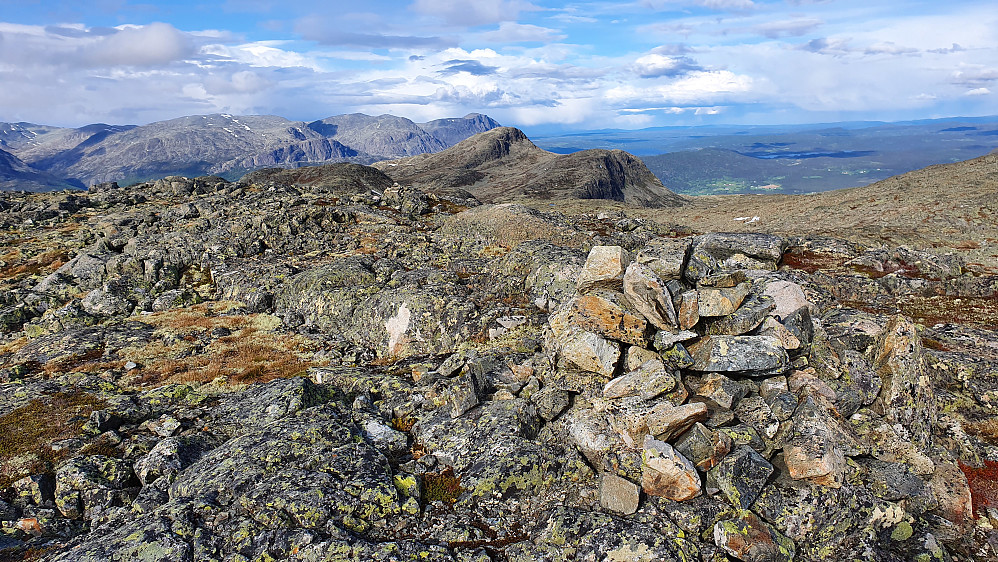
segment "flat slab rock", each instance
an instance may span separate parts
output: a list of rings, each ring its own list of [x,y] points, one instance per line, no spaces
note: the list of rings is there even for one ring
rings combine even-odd
[[[790,368],[789,357],[778,339],[771,336],[735,336],[718,335],[706,337],[687,347],[694,361],[692,369],[707,372],[739,372],[751,376],[767,376],[784,372]]]

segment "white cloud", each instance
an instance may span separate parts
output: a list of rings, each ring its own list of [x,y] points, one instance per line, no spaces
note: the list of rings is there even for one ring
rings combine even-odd
[[[561,40],[567,36],[557,30],[529,24],[522,24],[510,22],[501,22],[497,30],[486,32],[479,35],[480,39],[490,42],[501,43],[540,42],[546,43]]]
[[[158,66],[191,57],[195,53],[194,44],[190,37],[167,23],[153,23],[142,27],[127,27],[116,33],[102,37],[96,41],[82,46],[79,52],[82,61],[91,66]]]
[[[968,96],[986,96],[992,94],[991,90],[985,87],[977,88],[968,91],[963,95]]]

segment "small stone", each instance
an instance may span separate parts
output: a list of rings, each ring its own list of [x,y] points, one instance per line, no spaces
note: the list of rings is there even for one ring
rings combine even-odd
[[[667,443],[657,440],[650,436],[646,436],[643,452],[642,487],[647,494],[666,498],[675,501],[685,501],[701,494],[701,480],[694,465]]]
[[[530,400],[534,403],[537,408],[537,412],[545,421],[551,421],[555,419],[563,412],[567,409],[571,401],[571,396],[569,392],[565,390],[552,387],[546,387],[530,396]]]
[[[667,350],[680,343],[685,342],[698,337],[700,335],[695,332],[687,330],[678,330],[671,329],[667,330],[661,330],[657,331],[653,339],[653,346],[660,351]]]
[[[620,344],[609,341],[594,333],[585,331],[577,331],[571,335],[563,345],[561,351],[562,358],[577,367],[585,371],[595,372],[607,376],[612,376],[621,353]]]
[[[630,302],[648,321],[659,329],[666,330],[677,326],[678,321],[671,294],[663,281],[648,266],[637,263],[631,263],[626,269],[623,279],[623,293]]]
[[[743,385],[727,377],[718,373],[709,373],[704,379],[697,391],[698,394],[712,400],[719,405],[727,409],[731,409],[748,393],[748,389]]]
[[[780,426],[780,421],[770,408],[767,402],[760,396],[753,395],[739,400],[737,404],[733,409],[739,420],[754,428],[761,434],[769,439],[774,438],[779,430]]]
[[[662,350],[659,355],[667,368],[674,370],[686,369],[694,364],[694,360],[685,346],[681,343],[677,343]]]
[[[802,348],[810,345],[814,338],[814,324],[809,307],[801,307],[783,319],[782,323],[785,328],[799,340]]]
[[[763,457],[751,447],[744,445],[739,445],[720,462],[717,466],[710,470],[709,476],[718,489],[734,507],[742,509],[749,509],[762,490],[768,479],[774,472],[774,467]]]
[[[647,361],[637,369],[614,379],[607,383],[603,390],[603,395],[607,398],[617,398],[639,394],[644,400],[649,400],[671,390],[676,387],[677,383],[673,374],[667,371],[663,362],[658,358]]]
[[[130,371],[135,369],[139,367],[140,366],[136,363],[132,361],[129,361],[125,363],[123,367],[126,371]]]
[[[770,316],[764,319],[759,327],[754,333],[754,335],[764,335],[774,337],[779,340],[784,349],[791,350],[796,350],[802,347],[800,339],[792,332],[774,318]]]
[[[781,280],[774,280],[767,283],[762,294],[772,298],[774,303],[774,309],[773,314],[780,319],[785,319],[791,314],[803,307],[809,307],[811,304],[808,300],[801,286],[793,282]]]
[[[148,423],[149,430],[162,437],[169,437],[174,435],[181,429],[182,423],[172,416],[164,414],[157,420],[152,421]]]
[[[639,504],[641,487],[626,479],[611,473],[605,472],[600,475],[599,487],[600,505],[606,509],[624,515],[629,515],[636,512]]]
[[[624,368],[629,372],[638,369],[644,363],[650,360],[659,359],[659,354],[654,351],[638,346],[629,346],[625,353],[625,357]]]
[[[747,282],[732,288],[697,288],[698,311],[699,317],[718,317],[734,313],[750,293],[750,286]]]
[[[447,392],[447,398],[448,402],[451,406],[451,410],[450,414],[453,419],[461,416],[481,403],[472,377],[466,373],[454,379]]]
[[[749,280],[744,271],[737,271],[713,274],[702,278],[697,281],[698,287],[732,288]]]
[[[682,433],[695,423],[707,420],[708,410],[706,404],[694,402],[677,406],[667,402],[663,402],[656,405],[646,417],[646,424],[650,433],[660,440],[667,441]]]
[[[737,310],[730,314],[710,321],[705,324],[705,333],[710,334],[741,335],[756,329],[768,316],[774,306],[770,297],[749,295]]]
[[[706,471],[717,465],[730,451],[732,447],[732,440],[724,433],[710,429],[698,421],[690,429],[681,435],[675,443],[676,450],[693,462],[698,469]]]
[[[603,286],[614,288],[620,288],[629,259],[623,248],[619,246],[594,246],[590,251],[577,281],[577,289],[580,294],[584,293],[590,289]]]
[[[791,562],[795,558],[796,549],[793,541],[776,530],[750,511],[743,511],[737,518],[718,521],[713,527],[713,537],[716,545],[732,556],[745,562]]]
[[[683,330],[690,330],[698,324],[700,319],[698,293],[695,289],[680,293],[674,297],[674,306],[677,312],[677,316],[679,327]]]

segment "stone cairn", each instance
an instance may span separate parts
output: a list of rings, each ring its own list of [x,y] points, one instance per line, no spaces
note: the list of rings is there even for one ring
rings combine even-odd
[[[899,316],[890,322],[874,368],[871,364],[850,398],[823,380],[840,377],[811,348],[821,324],[801,285],[782,279],[776,271],[786,243],[777,236],[712,234],[694,238],[658,240],[632,255],[619,246],[593,246],[578,278],[577,292],[550,313],[546,347],[556,355],[557,373],[567,373],[555,384],[576,394],[573,407],[566,412],[568,431],[575,445],[600,472],[599,500],[603,508],[626,515],[637,511],[643,494],[684,502],[706,494],[726,500],[741,516],[715,523],[714,538],[718,547],[743,560],[784,560],[794,558],[794,543],[750,510],[769,482],[781,474],[802,484],[841,489],[850,473],[851,456],[867,456],[902,465],[927,481],[935,468],[928,455],[935,416],[934,400],[919,362],[921,352],[912,322]],[[965,479],[954,484],[933,481],[944,512],[965,523],[970,514],[970,498]],[[854,421],[866,415],[874,416],[864,425]],[[593,378],[606,382],[598,391]]]

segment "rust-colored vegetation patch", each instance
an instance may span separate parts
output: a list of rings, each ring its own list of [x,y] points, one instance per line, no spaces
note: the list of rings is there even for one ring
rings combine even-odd
[[[449,467],[438,473],[428,473],[423,475],[423,500],[427,503],[435,501],[440,501],[451,504],[455,503],[460,495],[465,491],[460,482],[460,478],[454,475],[453,468]]]
[[[958,465],[967,478],[971,493],[975,518],[979,517],[987,507],[998,508],[998,461],[984,461],[984,466],[979,468],[971,467],[962,463]]]
[[[998,418],[989,418],[989,419],[968,423],[964,425],[965,431],[969,434],[975,436],[991,445],[998,445]]]
[[[418,420],[412,416],[395,417],[391,422],[391,427],[398,431],[409,432]]]
[[[59,459],[59,454],[52,451],[50,444],[54,441],[77,436],[92,412],[106,406],[102,400],[86,392],[65,393],[61,392],[36,399],[0,417],[0,489],[6,488],[18,479],[30,474],[48,471]],[[35,458],[25,466],[10,467],[8,462],[11,458],[33,454]]]
[[[784,254],[780,262],[780,266],[786,266],[792,269],[804,271],[808,273],[813,273],[820,270],[835,269],[841,267],[848,259],[843,257],[829,254],[823,254],[805,250],[801,252],[788,252]]]
[[[50,250],[31,257],[26,256],[21,250],[15,249],[0,257],[0,261],[10,264],[0,268],[0,280],[5,280],[50,273],[54,271],[71,259],[69,252],[62,250]]]
[[[241,384],[261,382],[298,375],[310,367],[322,364],[311,359],[317,349],[315,343],[300,335],[276,332],[281,320],[266,314],[229,314],[235,304],[222,302],[210,302],[146,316],[141,320],[154,326],[157,339],[142,347],[128,349],[124,355],[142,366],[137,372],[137,378],[130,382],[139,386],[154,386],[170,382],[193,383],[211,382],[222,377],[228,384]],[[227,335],[217,336],[217,329],[228,331]]]
[[[998,325],[998,298],[992,297],[975,297],[938,295],[928,296],[909,295],[899,298],[898,307],[904,314],[913,318],[919,323],[930,326],[940,323],[956,323],[972,325],[984,329],[995,330]]]

